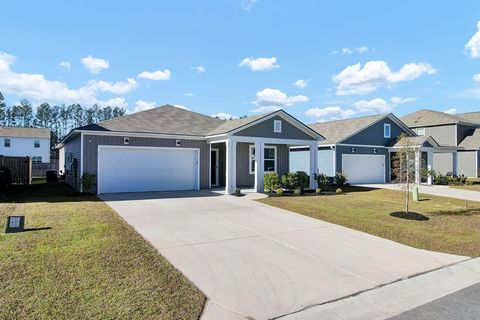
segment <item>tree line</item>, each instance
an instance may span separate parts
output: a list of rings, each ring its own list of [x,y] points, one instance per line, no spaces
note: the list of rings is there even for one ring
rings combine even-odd
[[[121,107],[101,106],[96,104],[86,107],[76,103],[68,105],[51,105],[45,102],[39,105],[35,108],[27,99],[22,99],[19,104],[8,106],[0,100],[0,126],[48,128],[51,130],[52,156],[55,157],[54,146],[73,129],[82,126],[122,116],[126,113],[126,109]]]

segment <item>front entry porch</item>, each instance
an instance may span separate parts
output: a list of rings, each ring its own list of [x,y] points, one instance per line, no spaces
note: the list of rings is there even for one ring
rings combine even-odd
[[[226,194],[234,193],[236,188],[247,189],[257,192],[264,192],[264,175],[269,172],[274,172],[281,176],[289,171],[289,148],[292,146],[308,146],[310,149],[310,169],[307,173],[310,177],[310,188],[314,189],[316,186],[314,176],[317,171],[317,142],[313,140],[280,139],[236,136],[231,136],[227,139],[221,140],[210,140],[210,187],[217,189],[224,188]]]

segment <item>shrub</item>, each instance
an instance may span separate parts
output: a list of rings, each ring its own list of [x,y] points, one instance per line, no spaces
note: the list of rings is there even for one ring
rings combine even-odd
[[[421,179],[422,182],[426,182],[428,180],[428,176],[431,175],[432,175],[433,178],[435,175],[435,171],[433,169],[429,170],[427,168],[423,167],[422,167],[420,171],[420,175]]]
[[[343,192],[342,188],[337,188],[336,191],[337,194],[342,194]]]
[[[303,195],[302,194],[302,189],[300,188],[296,188],[294,191],[294,195],[297,196]]]
[[[315,179],[317,182],[318,189],[319,188],[323,188],[329,184],[329,177],[326,175],[322,173],[320,174],[315,174]]]
[[[92,193],[95,182],[95,175],[87,173],[84,173],[81,178],[80,180],[81,188],[82,186],[82,191],[86,193]]]
[[[434,177],[433,181],[435,185],[448,185],[448,180],[449,180],[447,176],[440,174],[435,174]]]
[[[471,186],[475,183],[472,181],[466,181],[465,184],[469,186]]]
[[[236,188],[235,191],[235,195],[240,196],[241,194],[241,189],[240,188]]]
[[[272,192],[279,188],[280,186],[280,181],[278,175],[275,173],[268,173],[264,175],[264,190],[267,192]]]
[[[322,190],[321,188],[316,188],[315,193],[317,194],[321,194]]]
[[[346,175],[342,172],[336,172],[334,180],[336,185],[341,186],[342,186],[346,184],[348,180]]]
[[[279,188],[275,190],[276,195],[279,196],[283,196],[284,192],[282,188]]]
[[[296,183],[296,174],[294,173],[285,173],[281,178],[281,184],[283,188],[289,191],[295,190],[297,186]]]
[[[302,193],[303,191],[303,190],[309,187],[309,177],[307,173],[303,171],[297,171],[295,174],[296,183],[296,187],[301,189]]]

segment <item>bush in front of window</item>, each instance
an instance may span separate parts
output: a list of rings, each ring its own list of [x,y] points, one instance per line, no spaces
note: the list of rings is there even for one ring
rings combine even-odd
[[[315,179],[317,183],[318,188],[322,189],[326,189],[326,187],[330,182],[329,177],[325,174],[321,173],[319,174],[315,174]]]
[[[337,172],[335,175],[334,181],[337,186],[342,186],[346,184],[348,180],[348,179],[345,173],[341,172]]]
[[[281,178],[281,184],[283,188],[289,191],[293,191],[297,187],[297,183],[296,174],[294,173],[285,173]]]
[[[296,187],[301,189],[302,194],[304,190],[309,187],[309,177],[307,173],[303,171],[298,171],[295,173],[296,183]]]
[[[81,178],[80,181],[82,187],[82,191],[85,193],[91,193],[93,192],[93,188],[95,184],[95,175],[87,173],[84,173]]]
[[[267,192],[272,192],[279,188],[281,185],[280,180],[277,173],[266,173],[264,176],[264,190]]]

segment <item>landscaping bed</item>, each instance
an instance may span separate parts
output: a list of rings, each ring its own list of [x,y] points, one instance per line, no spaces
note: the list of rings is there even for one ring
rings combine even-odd
[[[75,196],[71,188],[63,184],[38,184],[29,186],[14,186],[6,193],[7,201],[0,203],[0,304],[1,308],[0,319],[198,319],[206,297],[163,258],[112,210],[95,196]],[[6,217],[13,214],[25,215],[27,232],[4,235]]]
[[[344,186],[344,193],[340,195],[334,194],[324,196],[306,197],[271,197],[260,200],[261,202],[308,216],[365,232],[411,246],[436,251],[469,256],[480,256],[480,203],[450,198],[445,198],[422,194],[419,202],[410,201],[410,210],[429,219],[403,219],[389,214],[404,210],[404,195],[402,191]]]

